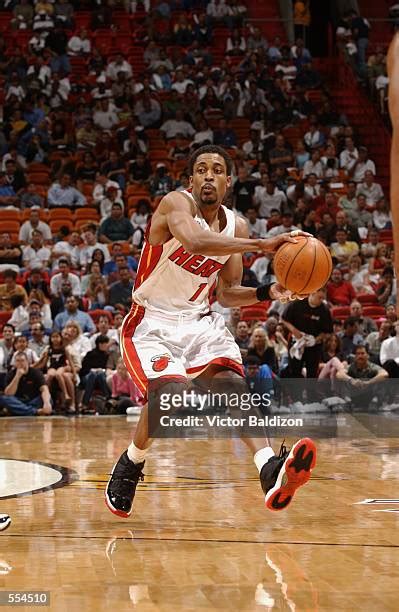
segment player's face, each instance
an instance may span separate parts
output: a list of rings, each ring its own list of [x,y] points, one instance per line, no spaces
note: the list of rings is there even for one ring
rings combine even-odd
[[[207,206],[221,203],[225,195],[226,191],[231,186],[231,177],[227,175],[227,171],[225,161],[219,154],[211,153],[207,153],[199,156],[194,165],[193,174],[190,178],[190,186],[197,202],[204,206]]]

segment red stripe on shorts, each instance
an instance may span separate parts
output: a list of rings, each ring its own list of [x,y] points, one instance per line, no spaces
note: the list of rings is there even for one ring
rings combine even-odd
[[[210,365],[219,365],[223,366],[227,369],[230,369],[236,372],[242,376],[245,376],[244,369],[242,365],[232,359],[224,357],[220,357],[214,359],[202,366],[197,366],[193,368],[189,368],[186,370],[188,374],[193,374],[205,369]]]
[[[133,304],[130,312],[124,321],[122,327],[120,341],[121,339],[122,356],[126,367],[133,381],[144,395],[146,395],[148,379],[141,365],[141,363],[132,338],[136,329],[144,317],[145,309],[137,304]]]

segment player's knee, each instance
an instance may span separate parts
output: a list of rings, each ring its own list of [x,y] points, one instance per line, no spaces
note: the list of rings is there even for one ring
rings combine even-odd
[[[188,386],[188,381],[182,377],[170,378],[162,378],[150,380],[148,387],[148,401],[150,406],[155,406],[162,409],[168,410],[172,410],[177,408],[179,404],[178,398],[181,397]]]

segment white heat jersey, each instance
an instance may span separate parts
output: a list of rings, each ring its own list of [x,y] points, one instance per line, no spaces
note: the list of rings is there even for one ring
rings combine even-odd
[[[209,257],[201,255],[194,255],[184,249],[178,240],[173,237],[163,245],[151,246],[146,239],[142,252],[132,296],[133,302],[147,309],[173,314],[180,314],[192,316],[200,315],[209,311],[209,298],[216,281],[218,273],[231,255]],[[227,223],[221,234],[233,238],[235,234],[235,216],[232,211],[223,206]],[[197,214],[194,219],[204,230],[211,231],[206,221]],[[191,192],[185,192],[192,198]]]

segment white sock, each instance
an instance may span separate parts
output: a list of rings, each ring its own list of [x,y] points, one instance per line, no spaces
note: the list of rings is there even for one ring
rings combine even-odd
[[[129,446],[127,450],[127,452],[129,459],[135,463],[135,464],[143,462],[145,458],[148,451],[148,447],[147,449],[139,449],[139,448],[135,446],[134,442],[132,442]]]
[[[263,467],[268,461],[271,457],[275,455],[274,450],[270,447],[264,447],[256,452],[254,456],[254,461],[259,472],[260,473]]]

